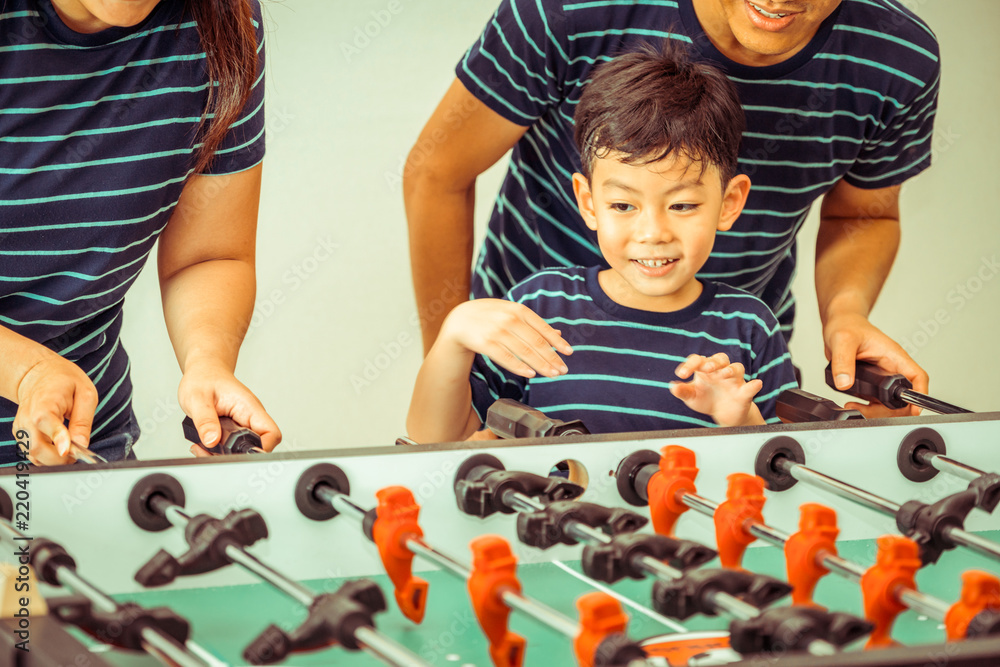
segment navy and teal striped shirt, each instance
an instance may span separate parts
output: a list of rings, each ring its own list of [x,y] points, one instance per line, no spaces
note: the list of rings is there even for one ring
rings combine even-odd
[[[940,69],[936,39],[928,27],[897,0],[844,0],[803,50],[784,62],[768,67],[749,67],[729,60],[711,44],[700,26],[690,0],[504,0],[478,40],[456,67],[457,77],[478,99],[509,121],[530,128],[514,148],[507,173],[497,197],[473,278],[473,296],[500,296],[514,284],[543,267],[604,264],[594,233],[585,227],[576,208],[570,175],[581,168],[573,137],[575,108],[593,67],[641,43],[670,39],[685,45],[694,59],[718,65],[737,86],[748,120],[738,166],[753,182],[746,208],[732,230],[718,233],[713,253],[698,276],[739,287],[758,295],[777,315],[786,336],[790,336],[795,304],[790,290],[795,268],[795,236],[813,203],[842,179],[855,187],[873,189],[898,185],[929,166]]]
[[[194,164],[197,126],[205,109],[209,84],[197,28],[181,0],[162,0],[141,25],[86,34],[75,33],[60,20],[49,0],[6,0],[0,4],[0,324],[48,347],[81,366],[96,385],[100,402],[93,425],[92,442],[127,425],[132,416],[128,358],[119,338],[125,293],[138,276],[159,233],[168,222]],[[259,43],[259,72],[250,101],[224,140],[207,174],[235,173],[260,163],[264,152],[263,30],[258,2],[253,3]],[[11,428],[17,405],[0,398],[0,464],[15,460]]]
[[[537,273],[512,288],[505,298],[525,305],[558,330],[573,349],[573,354],[563,358],[570,372],[554,378],[539,376],[529,379],[512,374],[481,355],[476,355],[470,378],[474,408],[482,422],[490,405],[499,398],[512,398],[561,420],[581,419],[593,434],[674,429],[716,425],[711,417],[691,410],[668,391],[671,381],[678,381],[674,369],[691,354],[710,356],[721,352],[745,366],[745,380],[759,379],[764,383],[754,400],[768,424],[778,422],[775,409],[778,393],[796,386],[792,364],[776,318],[758,298],[742,290],[711,281],[703,281],[703,292],[693,304],[679,311],[663,313],[626,308],[610,299],[598,284],[600,266],[548,269]]]

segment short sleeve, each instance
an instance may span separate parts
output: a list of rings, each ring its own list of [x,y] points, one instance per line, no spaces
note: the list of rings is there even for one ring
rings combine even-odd
[[[781,333],[777,322],[772,316],[767,328],[762,327],[756,331],[752,345],[755,355],[748,373],[750,379],[760,379],[764,385],[755,397],[754,402],[758,407],[766,423],[780,423],[776,413],[777,398],[784,390],[797,388],[793,367],[784,337]]]
[[[541,0],[503,0],[479,38],[456,66],[456,75],[466,88],[492,110],[515,124],[528,127],[551,106],[559,103],[563,99],[562,85],[568,62],[567,18],[556,3],[548,3],[552,8],[546,8]]]
[[[939,66],[929,73],[932,78],[926,84],[922,92],[908,105],[896,113],[877,136],[865,142],[855,162],[845,176],[845,180],[853,186],[865,189],[876,189],[898,185],[930,167],[934,121],[937,105],[940,76]]]
[[[249,97],[237,120],[233,123],[215,153],[213,161],[205,173],[216,175],[236,173],[253,167],[263,159],[265,151],[265,116],[264,101],[265,79],[265,44],[264,29],[260,5],[257,0],[252,0],[253,21],[257,36],[257,74]]]
[[[521,402],[525,402],[527,382],[525,378],[510,373],[485,356],[476,354],[470,374],[470,384],[472,395],[472,404],[481,422],[485,424],[488,409],[495,401],[505,397]]]

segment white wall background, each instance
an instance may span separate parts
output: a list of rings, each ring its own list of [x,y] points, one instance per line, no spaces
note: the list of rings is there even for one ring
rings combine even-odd
[[[401,433],[421,350],[409,269],[406,226],[399,178],[406,153],[452,79],[454,65],[494,11],[497,0],[264,0],[268,24],[267,143],[258,240],[258,292],[256,313],[244,346],[237,374],[259,396],[285,433],[283,448],[302,449],[391,445]],[[993,0],[951,0],[903,0],[933,27],[941,43],[943,73],[933,168],[903,187],[903,244],[872,320],[906,346],[931,376],[933,395],[977,411],[1000,410],[996,335],[1000,325],[1000,227],[996,205],[1000,160],[1000,130],[995,111],[1000,104],[1000,50],[994,38],[1000,27],[1000,4]],[[140,458],[187,456],[175,391],[180,377],[163,325],[153,265],[145,271],[127,299],[124,342],[132,357],[135,409],[144,433],[136,452]],[[815,212],[800,235],[799,314],[792,352],[808,391],[842,399],[822,383],[825,361],[812,284],[812,261],[817,223]],[[503,172],[504,160],[479,179],[476,228],[481,232]]]

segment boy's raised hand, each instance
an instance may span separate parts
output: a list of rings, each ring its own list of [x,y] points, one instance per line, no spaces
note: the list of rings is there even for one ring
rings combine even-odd
[[[761,379],[744,382],[745,367],[739,363],[731,363],[726,354],[720,353],[709,357],[693,354],[678,366],[675,372],[680,379],[694,378],[688,383],[672,382],[671,393],[693,410],[710,416],[722,427],[731,426],[760,425],[766,424],[753,399],[763,386]]]
[[[442,337],[468,351],[486,356],[504,368],[518,375],[529,378],[539,374],[550,377],[565,374],[569,369],[557,353],[572,355],[572,348],[562,337],[560,332],[552,327],[530,309],[522,304],[500,299],[483,298],[460,304],[448,315],[441,332]]]

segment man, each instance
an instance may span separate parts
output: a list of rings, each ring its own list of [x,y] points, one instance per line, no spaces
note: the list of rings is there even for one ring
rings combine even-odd
[[[795,235],[816,198],[822,201],[815,274],[824,342],[839,388],[853,384],[854,359],[873,360],[888,371],[905,375],[919,392],[927,390],[927,374],[894,342],[867,320],[897,251],[900,233],[898,200],[900,184],[928,167],[940,68],[934,35],[919,19],[890,0],[792,0],[751,3],[746,0],[681,0],[661,3],[604,1],[565,3],[552,0],[506,0],[456,69],[457,77],[422,132],[404,172],[404,191],[410,227],[411,260],[426,349],[431,346],[447,310],[465,299],[470,281],[473,197],[476,177],[513,147],[510,167],[499,193],[471,283],[473,296],[500,296],[515,283],[544,266],[602,264],[595,240],[575,211],[567,177],[579,168],[579,154],[573,144],[573,110],[593,66],[643,42],[670,39],[683,43],[694,57],[720,66],[737,85],[748,121],[738,167],[754,182],[745,211],[731,231],[719,235],[712,256],[699,275],[754,292],[774,310],[787,337],[791,335],[795,303],[790,291],[795,263]],[[885,413],[882,408],[853,405],[871,416]]]

